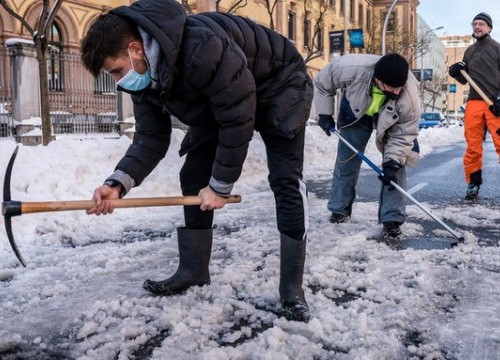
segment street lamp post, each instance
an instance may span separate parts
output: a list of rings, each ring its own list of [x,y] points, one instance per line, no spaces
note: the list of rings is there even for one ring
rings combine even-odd
[[[398,2],[400,0],[393,0],[389,8],[384,21],[382,32],[382,55],[385,55],[386,53],[386,35],[388,24],[390,17],[391,14],[394,8]]]
[[[348,23],[347,14],[347,0],[343,0],[344,8],[344,42],[343,51],[342,55],[343,55],[347,54],[347,50],[348,32],[347,27]]]
[[[425,101],[424,97],[425,93],[424,80],[424,70],[423,65],[425,40],[428,35],[433,32],[444,28],[443,26],[439,26],[439,27],[433,29],[429,29],[422,37],[420,41],[421,41],[421,47],[420,68],[420,85],[421,105],[421,109],[423,113],[425,110]]]

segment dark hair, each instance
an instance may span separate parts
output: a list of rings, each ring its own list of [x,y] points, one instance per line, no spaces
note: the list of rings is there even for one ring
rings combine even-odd
[[[105,59],[109,57],[118,57],[122,52],[126,52],[127,47],[130,42],[136,40],[142,41],[137,25],[132,20],[110,13],[106,13],[99,16],[91,25],[81,44],[81,59],[86,69],[91,72],[94,76],[98,76],[103,66]]]

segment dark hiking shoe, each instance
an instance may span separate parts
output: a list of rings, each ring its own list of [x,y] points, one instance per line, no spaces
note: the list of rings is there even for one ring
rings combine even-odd
[[[343,223],[347,221],[348,217],[347,215],[343,215],[335,213],[332,213],[329,219],[330,222],[333,223]]]
[[[397,222],[385,222],[387,223],[383,223],[383,232],[384,236],[395,238],[399,236],[402,233],[401,228],[401,223]]]
[[[289,321],[296,321],[308,323],[310,318],[309,308],[305,300],[303,300],[298,297],[294,301],[288,302],[283,302],[282,304],[281,315]]]
[[[465,197],[465,200],[476,200],[478,196],[480,186],[471,182],[468,186]]]

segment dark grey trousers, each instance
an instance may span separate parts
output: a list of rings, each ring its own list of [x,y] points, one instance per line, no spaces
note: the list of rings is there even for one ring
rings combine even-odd
[[[268,180],[276,202],[277,227],[280,232],[296,240],[304,240],[308,225],[307,194],[305,183],[301,180],[303,170],[305,129],[291,139],[268,133],[260,133],[266,146],[267,161],[269,173]],[[212,172],[212,165],[214,161],[218,138],[214,138],[191,150],[186,156],[186,160],[180,172],[181,189],[184,195],[197,195],[201,189],[207,186]],[[199,206],[184,206],[185,226],[192,229],[205,229],[211,227],[213,222],[213,211],[201,211]]]

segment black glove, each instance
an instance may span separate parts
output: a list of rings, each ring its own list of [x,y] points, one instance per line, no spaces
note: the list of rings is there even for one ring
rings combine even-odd
[[[390,160],[388,161],[382,165],[383,169],[383,175],[379,175],[379,180],[381,180],[384,185],[385,186],[389,186],[388,190],[392,192],[395,188],[391,185],[391,181],[397,183],[396,174],[396,173],[402,166],[394,160]]]
[[[324,115],[320,114],[319,117],[318,125],[322,128],[327,135],[330,136],[332,131],[335,129],[335,122],[332,115]]]
[[[493,104],[489,106],[489,110],[497,117],[500,117],[500,96],[498,96],[493,100]]]
[[[458,62],[456,63],[451,65],[449,69],[449,75],[454,78],[464,86],[467,82],[466,78],[462,75],[461,70],[467,70],[466,64],[463,62]]]

